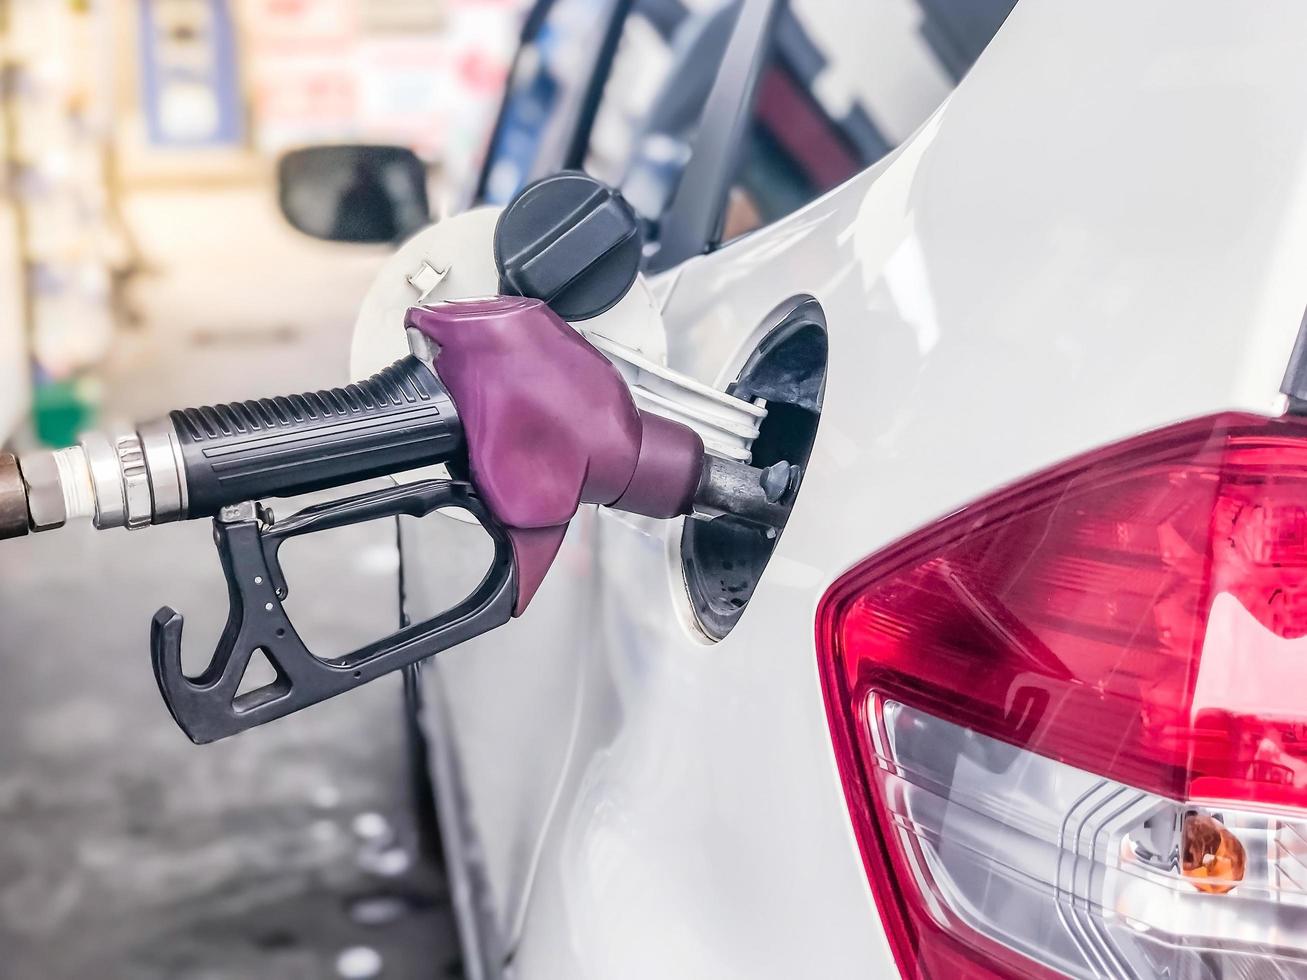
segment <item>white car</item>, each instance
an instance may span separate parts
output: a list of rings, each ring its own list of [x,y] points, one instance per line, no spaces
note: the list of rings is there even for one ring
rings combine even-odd
[[[621,187],[649,222],[648,278],[669,369],[767,406],[752,461],[801,461],[805,474],[789,523],[778,539],[729,519],[659,522],[606,511],[581,513],[527,616],[427,663],[421,675],[443,835],[473,978],[1307,977],[1307,420],[1307,350],[1294,351],[1307,294],[1307,7],[1294,3],[1020,3],[928,0],[745,0],[728,8],[637,1],[612,44],[616,54],[577,161]],[[451,559],[472,548],[467,526],[436,518],[403,527],[408,604],[438,606]]]

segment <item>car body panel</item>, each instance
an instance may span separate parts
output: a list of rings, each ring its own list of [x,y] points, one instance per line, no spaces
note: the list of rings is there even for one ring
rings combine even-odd
[[[768,571],[735,631],[715,645],[697,631],[679,572],[679,524],[590,511],[575,520],[557,564],[523,620],[440,657],[423,672],[433,697],[436,749],[455,760],[464,819],[476,839],[458,859],[479,869],[494,929],[517,978],[887,976],[893,972],[836,773],[815,664],[814,607],[834,577],[866,555],[1000,486],[1071,455],[1180,419],[1232,408],[1274,414],[1283,402],[1277,391],[1307,299],[1307,57],[1307,8],[1286,1],[1236,7],[1213,0],[1142,7],[1120,0],[1083,6],[1024,0],[953,96],[893,157],[789,218],[676,269],[674,286],[659,282],[671,366],[722,387],[731,381],[776,307],[801,294],[816,297],[829,325],[830,361],[822,421],[803,489]],[[447,520],[406,529],[406,564],[416,588],[428,588],[455,544]]]

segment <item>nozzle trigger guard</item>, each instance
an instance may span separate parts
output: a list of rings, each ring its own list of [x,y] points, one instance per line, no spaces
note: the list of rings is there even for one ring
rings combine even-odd
[[[379,676],[448,649],[509,621],[517,592],[517,573],[510,539],[468,483],[434,480],[385,489],[307,508],[286,520],[265,525],[255,504],[229,508],[214,521],[215,542],[227,582],[230,607],[228,620],[210,663],[200,675],[192,678],[183,674],[181,655],[182,615],[165,606],[154,616],[151,628],[152,663],[159,689],[173,718],[192,741],[199,744],[215,741],[292,713],[355,688]],[[278,557],[280,547],[288,538],[402,514],[420,518],[438,509],[453,507],[469,511],[492,538],[495,556],[483,580],[464,601],[429,620],[409,626],[349,654],[332,660],[318,658],[306,648],[282,607],[288,590]],[[237,694],[254,651],[262,651],[276,673],[275,680],[255,690]]]

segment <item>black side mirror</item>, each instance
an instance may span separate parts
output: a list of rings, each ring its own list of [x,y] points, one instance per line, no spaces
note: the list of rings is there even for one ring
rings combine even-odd
[[[430,222],[425,165],[411,150],[396,146],[330,145],[302,149],[286,153],[278,162],[278,197],[282,213],[294,228],[315,238],[352,243],[394,242],[407,236]]]

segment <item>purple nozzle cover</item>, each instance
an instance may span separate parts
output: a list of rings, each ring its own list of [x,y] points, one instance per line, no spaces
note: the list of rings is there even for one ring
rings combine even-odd
[[[603,504],[654,517],[669,517],[689,512],[702,467],[703,445],[696,433],[679,423],[639,412],[623,379],[606,358],[540,300],[517,297],[502,297],[410,308],[405,325],[420,330],[437,344],[436,370],[454,402],[463,426],[471,481],[495,517],[507,528],[518,564],[518,592],[515,615],[524,611],[555,557],[569,522],[581,503]]]

